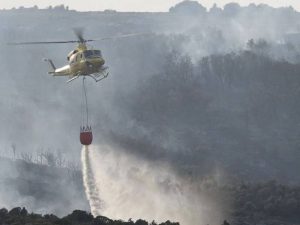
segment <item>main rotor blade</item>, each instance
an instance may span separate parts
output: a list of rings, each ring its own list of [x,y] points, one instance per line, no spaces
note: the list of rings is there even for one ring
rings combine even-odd
[[[83,28],[73,28],[73,31],[79,40],[79,42],[83,43],[84,41],[85,43],[85,39],[83,37]]]
[[[11,42],[6,44],[11,45],[25,45],[44,44],[56,44],[75,43],[81,43],[98,41],[111,40],[137,36],[143,36],[153,34],[151,33],[136,33],[119,35],[110,37],[106,37],[97,39],[93,39],[85,40],[82,35],[82,30],[78,29],[74,29],[74,31],[79,40],[61,41],[46,41],[28,42]]]
[[[70,41],[50,41],[34,42],[11,42],[6,44],[11,45],[27,45],[42,44],[56,44],[71,43],[76,43],[80,42],[76,40],[72,40]]]
[[[110,37],[106,37],[98,39],[94,39],[86,40],[86,42],[98,41],[109,40],[114,39],[118,39],[130,37],[137,36],[144,36],[152,34],[150,33],[134,33],[130,34],[127,34],[114,36]]]

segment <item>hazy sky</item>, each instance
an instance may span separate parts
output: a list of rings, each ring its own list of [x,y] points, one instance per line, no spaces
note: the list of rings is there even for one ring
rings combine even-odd
[[[83,1],[67,0],[6,0],[0,0],[0,8],[3,9],[4,8],[9,9],[13,7],[17,7],[22,6],[29,7],[35,5],[39,6],[40,8],[44,8],[50,5],[58,5],[62,4],[66,5],[70,7],[70,9],[75,9],[79,11],[85,11],[94,10],[92,11],[107,9],[115,9],[119,11],[167,11],[169,8],[182,0],[87,0]],[[300,12],[300,0],[235,0],[198,0],[201,4],[207,7],[211,7],[215,1],[218,6],[222,6],[227,3],[232,2],[236,2],[243,6],[252,3],[260,4],[261,3],[265,3],[271,5],[275,7],[286,6],[292,6]]]

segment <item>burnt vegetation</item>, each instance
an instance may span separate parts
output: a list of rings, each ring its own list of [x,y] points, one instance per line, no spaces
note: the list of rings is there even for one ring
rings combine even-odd
[[[202,190],[208,194],[213,195],[217,193],[226,196],[228,203],[233,205],[230,210],[230,218],[229,223],[235,225],[258,224],[274,225],[275,224],[300,224],[300,218],[299,214],[300,206],[300,186],[289,186],[283,185],[275,181],[260,183],[238,183],[231,185],[220,186],[216,183],[212,182],[202,186]],[[128,221],[120,220],[113,220],[103,216],[93,217],[90,213],[80,210],[75,210],[70,214],[61,218],[51,214],[42,215],[28,212],[25,208],[17,207],[9,211],[4,208],[0,209],[0,225],[21,225],[25,224],[65,225],[75,225],[79,224],[84,225],[179,225],[179,223],[167,221],[162,223],[158,223],[154,221],[150,222],[140,219],[134,221],[130,218]],[[228,224],[225,220],[223,224]]]
[[[105,43],[101,46],[112,69],[112,75],[106,84],[91,90],[91,102],[95,102],[95,130],[100,133],[98,142],[121,146],[132,153],[148,160],[160,160],[169,162],[181,177],[201,182],[204,177],[214,176],[215,170],[221,171],[225,183],[212,182],[203,189],[210,195],[225,196],[223,202],[229,212],[231,224],[300,224],[300,175],[299,126],[300,116],[300,56],[299,13],[291,8],[275,9],[266,5],[242,7],[232,2],[222,9],[215,6],[208,11],[196,2],[185,1],[165,13],[144,14],[140,13],[120,13],[113,11],[86,13],[73,11],[61,6],[40,10],[36,7],[29,9],[0,10],[0,16],[6,25],[1,26],[3,43],[10,40],[63,39],[72,37],[71,30],[66,38],[60,27],[88,24],[87,33],[93,37],[109,36],[119,32],[127,33],[146,32],[170,33],[170,35],[157,34],[147,37]],[[73,109],[78,108],[78,89],[66,89],[64,83],[47,79],[40,75],[45,68],[35,61],[47,55],[62,63],[67,52],[72,48],[68,46],[61,49],[41,47],[24,50],[5,46],[0,63],[4,69],[2,94],[5,101],[1,102],[4,117],[9,123],[2,126],[11,128],[2,134],[4,141],[18,141],[17,137],[23,137],[18,146],[47,138],[45,144],[54,143],[65,144],[64,151],[73,154],[79,147],[74,140],[78,133],[74,129],[74,119],[81,116]],[[32,146],[19,153],[13,144],[14,166],[1,159],[2,167],[0,193],[11,193],[11,199],[20,199],[29,197],[35,199],[30,212],[42,208],[60,216],[76,208],[87,209],[88,205],[83,192],[81,173],[75,165],[68,166],[61,156],[46,152],[36,156],[28,152]],[[156,225],[142,220],[116,221],[103,217],[94,218],[84,211],[76,211],[65,217],[29,213],[23,208],[15,208],[9,211],[5,209],[0,210],[0,225],[21,224],[99,224]],[[18,127],[28,127],[40,132],[24,132]],[[48,122],[45,129],[45,116],[56,123]],[[23,24],[24,17],[27,22],[23,27],[17,24]],[[187,24],[191,24],[185,29],[177,31]],[[17,68],[12,62],[19,62]],[[166,225],[175,224],[168,221]]]
[[[150,223],[144,220],[140,219],[134,221],[130,219],[128,221],[116,220],[112,220],[108,218],[103,216],[93,217],[91,214],[84,211],[78,210],[73,211],[72,213],[64,217],[60,218],[52,214],[40,215],[41,214],[29,213],[25,208],[17,207],[9,211],[4,208],[0,209],[0,225],[22,225],[26,224],[37,225],[179,225],[179,223],[175,223],[168,221],[161,223],[156,223],[154,220]]]
[[[129,95],[123,96],[118,100],[119,108],[126,104],[128,113],[138,126],[150,131],[141,137],[121,134],[117,131],[113,133],[112,138],[127,148],[154,160],[163,158],[170,161],[180,172],[188,170],[195,175],[200,177],[211,172],[216,167],[220,167],[227,173],[242,180],[255,181],[262,181],[266,179],[276,179],[282,182],[298,185],[300,181],[296,171],[300,169],[298,162],[300,158],[298,138],[300,134],[298,127],[300,108],[298,102],[300,95],[299,89],[300,83],[300,64],[270,58],[265,52],[257,52],[252,49],[239,52],[205,57],[198,61],[194,62],[187,56],[183,56],[176,52],[172,52],[166,56],[164,71],[141,81],[140,86]],[[163,148],[156,144],[170,138],[175,143]],[[151,150],[155,148],[155,153]]]

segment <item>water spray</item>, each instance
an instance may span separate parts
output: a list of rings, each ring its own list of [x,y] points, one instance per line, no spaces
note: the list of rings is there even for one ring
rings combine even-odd
[[[96,181],[95,181],[93,172],[91,166],[90,156],[89,154],[90,148],[89,150],[88,146],[83,146],[81,156],[82,166],[83,182],[85,190],[86,195],[89,203],[92,215],[95,217],[100,215],[101,206],[101,202],[99,198],[99,194]]]

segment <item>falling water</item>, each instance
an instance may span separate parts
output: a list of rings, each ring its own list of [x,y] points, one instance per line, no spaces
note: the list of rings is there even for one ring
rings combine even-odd
[[[99,212],[100,207],[99,196],[101,196],[101,214],[113,219],[118,219],[127,220],[131,218],[136,220],[141,218],[150,221],[154,220],[158,222],[162,222],[169,220],[179,222],[184,225],[213,223],[217,224],[220,223],[222,218],[225,218],[220,209],[221,205],[216,204],[215,200],[211,198],[208,194],[200,192],[197,185],[191,184],[188,180],[178,177],[174,172],[170,166],[162,162],[153,162],[140,158],[116,148],[100,145],[89,148],[90,159],[84,164],[90,166],[84,170],[87,175],[91,175],[92,179],[85,179],[86,189],[90,200],[92,211]],[[94,190],[88,190],[93,186]],[[92,169],[93,173],[90,173]]]
[[[90,207],[92,215],[96,217],[100,215],[101,203],[100,199],[99,198],[98,190],[97,186],[91,166],[90,155],[89,151],[91,151],[92,150],[87,147],[89,146],[84,146],[82,149],[81,157],[82,165],[83,181],[86,195],[89,202]]]

